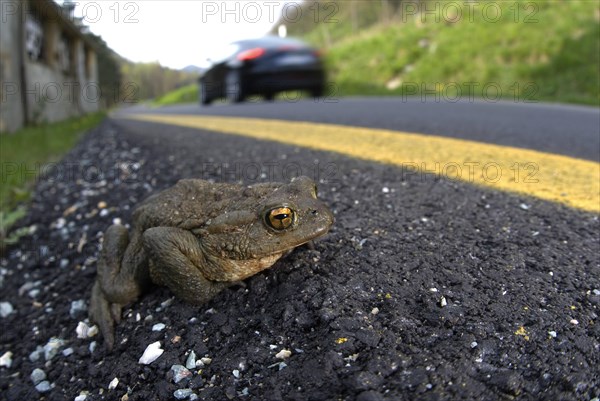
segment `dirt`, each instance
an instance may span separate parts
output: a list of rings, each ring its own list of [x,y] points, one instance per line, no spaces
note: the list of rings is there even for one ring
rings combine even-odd
[[[45,168],[28,213],[18,226],[35,228],[1,259],[1,302],[9,302],[15,310],[1,319],[0,356],[12,352],[10,367],[0,367],[0,400],[122,400],[172,400],[177,389],[190,389],[202,400],[506,400],[597,400],[600,395],[600,260],[598,216],[531,198],[492,191],[424,174],[410,174],[397,168],[274,143],[139,122],[109,120],[87,134],[80,144],[52,169]],[[336,222],[330,233],[311,248],[300,248],[268,270],[221,294],[208,304],[195,308],[175,299],[167,289],[158,287],[124,310],[113,353],[107,353],[99,336],[77,339],[76,326],[87,318],[87,312],[71,308],[73,300],[88,302],[103,232],[116,219],[129,224],[132,208],[146,196],[174,184],[180,178],[193,177],[232,182],[281,181],[301,173],[320,181],[319,194],[335,212]],[[212,361],[191,371],[190,377],[175,384],[171,366],[185,365],[189,351]],[[158,340],[165,352],[149,366],[137,363],[147,346]],[[60,339],[56,356],[35,355],[37,346],[45,347],[51,338]],[[43,369],[49,390],[41,393],[30,377],[35,368]],[[284,349],[292,353],[285,360],[275,356]],[[157,322],[166,325],[162,331],[151,331]],[[113,378],[119,379],[114,389],[108,389]]]

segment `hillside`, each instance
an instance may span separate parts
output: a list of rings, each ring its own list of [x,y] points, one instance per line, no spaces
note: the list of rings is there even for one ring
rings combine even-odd
[[[501,98],[519,101],[557,101],[599,105],[600,4],[595,0],[483,2],[468,5],[464,2],[402,2],[395,0],[382,0],[378,2],[352,1],[319,2],[309,1],[303,4],[302,18],[295,22],[285,21],[290,35],[299,36],[315,45],[325,48],[333,96],[358,94],[421,95],[428,100],[468,98],[474,97],[492,100]]]

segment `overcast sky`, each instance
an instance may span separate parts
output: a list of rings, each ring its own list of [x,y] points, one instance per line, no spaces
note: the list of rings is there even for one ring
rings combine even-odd
[[[202,66],[207,58],[225,44],[238,39],[261,36],[268,32],[278,21],[282,10],[293,19],[300,0],[291,1],[287,0],[226,1],[192,0],[183,1],[175,0],[151,0],[129,1],[97,0],[98,1],[76,0],[75,16],[82,17],[92,32],[102,37],[110,47],[122,56],[134,62],[145,62],[158,61],[162,65],[178,69],[191,64]]]

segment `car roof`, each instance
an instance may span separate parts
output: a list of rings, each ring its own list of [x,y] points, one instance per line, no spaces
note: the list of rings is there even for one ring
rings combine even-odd
[[[242,40],[234,42],[232,44],[238,45],[242,48],[261,47],[278,47],[288,45],[299,46],[304,47],[308,47],[308,45],[300,40],[289,38],[282,38],[275,36],[266,36],[261,38]]]

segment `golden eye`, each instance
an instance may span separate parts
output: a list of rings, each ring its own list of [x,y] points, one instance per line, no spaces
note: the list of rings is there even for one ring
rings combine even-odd
[[[294,211],[288,207],[279,207],[270,210],[266,215],[265,218],[267,225],[276,230],[283,230],[287,229],[291,227],[294,221]]]

